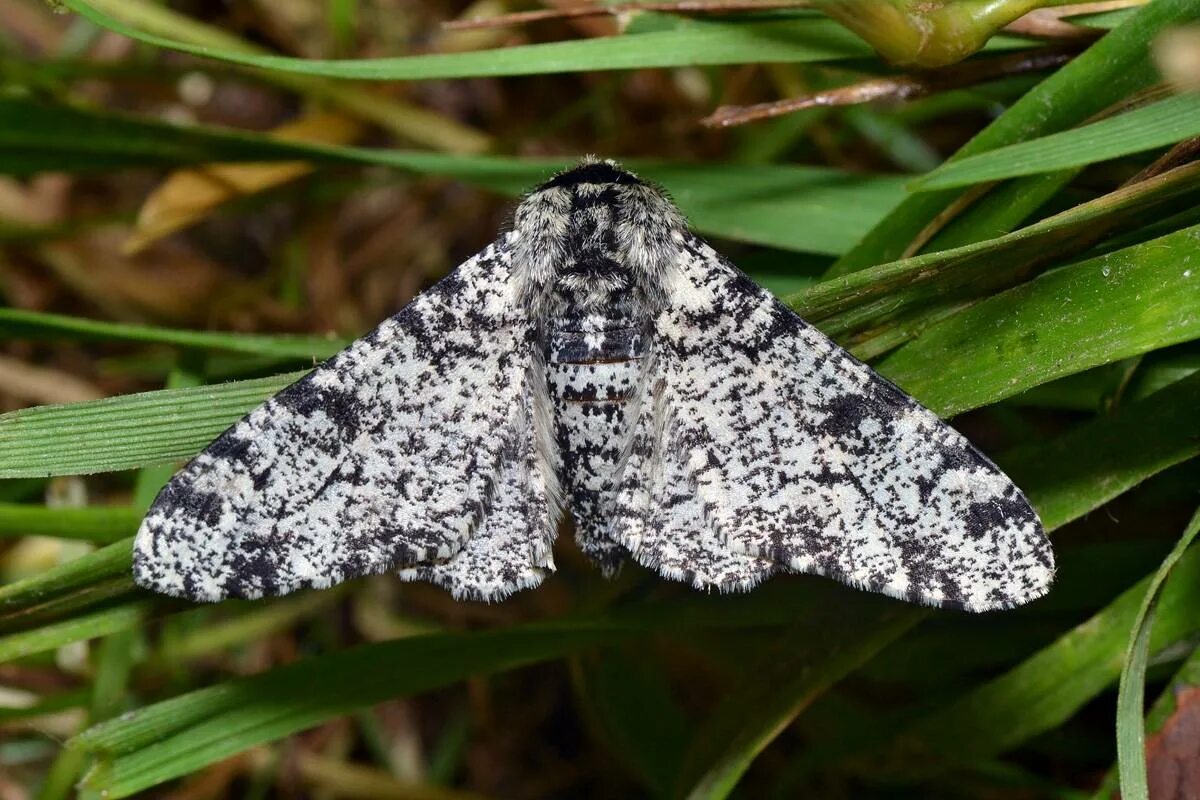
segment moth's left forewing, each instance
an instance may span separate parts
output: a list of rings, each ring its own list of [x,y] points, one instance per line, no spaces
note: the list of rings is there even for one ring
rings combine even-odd
[[[535,370],[532,318],[516,305],[509,240],[501,237],[373,331],[250,413],[172,478],[148,512],[134,543],[134,578],[141,586],[200,601],[282,594],[319,587],[413,563],[446,560],[465,547],[493,511],[530,515],[521,529],[530,537],[543,535],[548,525],[541,508],[496,493],[512,486],[499,477],[510,469],[515,440],[532,435],[520,409]]]
[[[1053,578],[1053,556],[1035,512],[1012,482],[962,436],[802,320],[698,239],[684,236],[667,300],[655,323],[665,405],[661,457],[688,476],[703,507],[704,519],[731,551],[768,559],[789,570],[827,575],[856,586],[923,603],[978,611],[1019,605],[1044,594]]]

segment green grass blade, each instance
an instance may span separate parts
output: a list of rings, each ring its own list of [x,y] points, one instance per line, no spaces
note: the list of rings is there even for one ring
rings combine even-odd
[[[247,748],[276,739],[381,700],[452,683],[465,678],[560,656],[586,647],[658,631],[735,628],[741,630],[806,621],[814,630],[829,627],[826,616],[838,606],[830,600],[850,591],[826,582],[797,580],[774,582],[751,595],[729,596],[686,595],[676,600],[633,603],[599,617],[585,617],[471,633],[436,633],[354,648],[307,659],[251,678],[238,679],[163,701],[86,730],[73,743],[106,759],[90,781],[91,788],[118,797],[180,775]]]
[[[1200,530],[1200,511],[1197,511],[1176,545],[1149,582],[1132,626],[1120,676],[1117,706],[1117,749],[1121,797],[1127,800],[1148,800],[1149,792],[1145,756],[1145,724],[1143,708],[1146,670],[1150,652],[1150,643],[1156,615],[1164,585]]]
[[[991,290],[1006,287],[1055,254],[1085,246],[1114,227],[1155,210],[1169,209],[1200,189],[1200,164],[1190,164],[1106,194],[1016,231],[995,238],[880,265],[822,281],[788,300],[795,309],[811,321],[820,321],[827,330],[839,335],[892,318],[911,308],[950,301],[969,293],[977,297]]]
[[[1152,705],[1145,718],[1145,733],[1150,734],[1158,733],[1181,708],[1177,698],[1186,697],[1189,691],[1200,687],[1200,647],[1197,647],[1166,684],[1165,688]],[[1119,789],[1119,773],[1114,765],[1093,795],[1090,800],[1111,800],[1116,796]]]
[[[1081,127],[1002,147],[978,155],[955,160],[909,183],[914,191],[927,191],[961,187],[979,183],[1076,167],[1162,147],[1200,134],[1200,95],[1187,93],[1175,96]]]
[[[436,634],[353,648],[178,697],[89,729],[75,739],[71,745],[116,758],[85,783],[112,798],[124,797],[266,741],[274,740],[364,705],[482,675],[552,658],[628,634],[626,629],[600,626],[510,629],[470,634]]]
[[[51,313],[6,308],[0,310],[0,338],[41,340],[64,339],[83,341],[120,341],[168,344],[187,348],[296,359],[326,359],[347,345],[348,341],[327,337],[228,333],[175,329],[93,320]]]
[[[145,617],[147,606],[146,602],[135,602],[67,619],[61,622],[46,624],[30,630],[0,637],[0,663],[55,648],[72,642],[104,636],[118,631],[127,630],[141,624]]]
[[[192,455],[269,396],[303,376],[303,371],[270,377],[205,387],[164,390],[60,406],[47,406],[24,409],[0,415],[0,477],[45,476],[125,469],[181,459]]]
[[[35,576],[14,582],[0,587],[0,617],[5,617],[22,610],[53,599],[62,594],[96,585],[110,579],[127,577],[131,568],[133,540],[131,536],[76,559],[49,569]]]
[[[1200,10],[1192,0],[1153,0],[1069,63],[1022,97],[949,159],[948,163],[1014,143],[1072,128],[1131,94],[1161,80],[1150,55],[1150,44],[1162,29],[1200,18]],[[842,275],[865,267],[897,259],[935,217],[962,193],[954,189],[935,192],[925,192],[908,197],[833,266],[830,275]],[[977,228],[987,227],[983,221],[976,221]],[[1052,194],[1061,183],[1049,186]],[[1005,207],[996,211],[1007,214]],[[1039,203],[1048,195],[1043,192]]]
[[[1200,265],[1200,226],[1054,271],[982,302],[933,326],[917,339],[894,352],[878,364],[881,372],[900,385],[917,389],[921,400],[944,417],[1000,400],[1059,377],[1158,348],[1200,337]]]
[[[672,29],[629,35],[519,46],[481,51],[353,60],[321,60],[259,54],[193,44],[143,32],[97,10],[84,0],[64,0],[63,5],[100,27],[155,46],[246,66],[306,75],[357,80],[418,80],[526,75],[581,71],[750,63],[796,63],[867,57],[872,51],[867,44],[838,24],[818,15],[799,15],[790,19],[743,23],[691,20]],[[1017,41],[998,39],[993,47],[1016,46]]]
[[[0,503],[0,538],[13,536],[36,535],[89,541],[108,544],[135,533],[143,513],[138,509],[127,506],[99,506],[75,508],[55,508],[25,504]]]
[[[461,180],[515,197],[574,161],[568,158],[529,159],[495,156],[460,156],[412,151],[322,145],[282,140],[259,134],[197,126],[181,126],[131,116],[0,96],[0,171],[24,176],[43,171],[97,171],[141,167],[168,167],[220,162],[311,160],[323,164],[373,165]],[[900,176],[862,175],[821,167],[725,164],[689,164],[633,159],[625,164],[668,188],[698,231],[786,249],[834,255],[846,250],[905,196]],[[303,349],[305,340],[279,336],[275,344],[280,350]],[[195,332],[180,332],[173,337],[176,343],[206,346]],[[109,327],[95,331],[132,338],[149,334]],[[4,119],[21,120],[21,125],[2,125]]]

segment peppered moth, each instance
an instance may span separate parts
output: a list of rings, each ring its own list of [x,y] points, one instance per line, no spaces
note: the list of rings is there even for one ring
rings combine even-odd
[[[460,598],[493,600],[538,584],[554,567],[551,550],[562,510],[570,509],[581,549],[610,573],[627,557],[697,588],[747,590],[774,572],[814,573],[913,602],[978,611],[1015,606],[1043,595],[1054,577],[1053,555],[1036,514],[1017,488],[961,435],[815,330],[692,233],[664,193],[610,162],[588,160],[533,190],[518,207],[509,230],[389,320],[236,423],[168,483],[146,516],[136,539],[133,574],[143,587],[196,600],[276,595],[394,569],[403,579],[434,581]]]

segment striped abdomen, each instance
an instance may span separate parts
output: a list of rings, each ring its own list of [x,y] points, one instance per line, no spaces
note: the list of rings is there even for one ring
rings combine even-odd
[[[561,462],[561,482],[576,525],[576,540],[582,550],[606,568],[615,569],[621,559],[621,548],[609,539],[607,529],[614,488],[614,473],[626,439],[628,404],[638,387],[639,359],[643,356],[645,339],[642,326],[633,320],[590,315],[555,319],[551,326],[547,358],[549,390],[554,411],[554,429]]]

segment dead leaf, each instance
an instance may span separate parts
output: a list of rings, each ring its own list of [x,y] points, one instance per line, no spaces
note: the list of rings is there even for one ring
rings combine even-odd
[[[175,171],[148,196],[140,209],[134,230],[124,244],[123,251],[127,256],[138,253],[156,240],[199,222],[221,205],[234,199],[258,193],[306,175],[315,169],[310,162],[295,162],[236,164],[215,164]],[[326,113],[310,113],[275,129],[271,135],[284,140],[336,144],[352,141],[363,131],[363,124],[342,115]]]
[[[19,359],[0,354],[0,386],[4,387],[4,394],[37,404],[67,403],[101,398],[105,395],[90,382],[58,369],[35,366]]]
[[[1180,91],[1200,92],[1200,25],[1164,31],[1154,43],[1155,59],[1163,75]]]
[[[1150,800],[1200,800],[1200,687],[1190,687],[1177,693],[1175,711],[1159,731],[1146,740],[1146,752]]]

